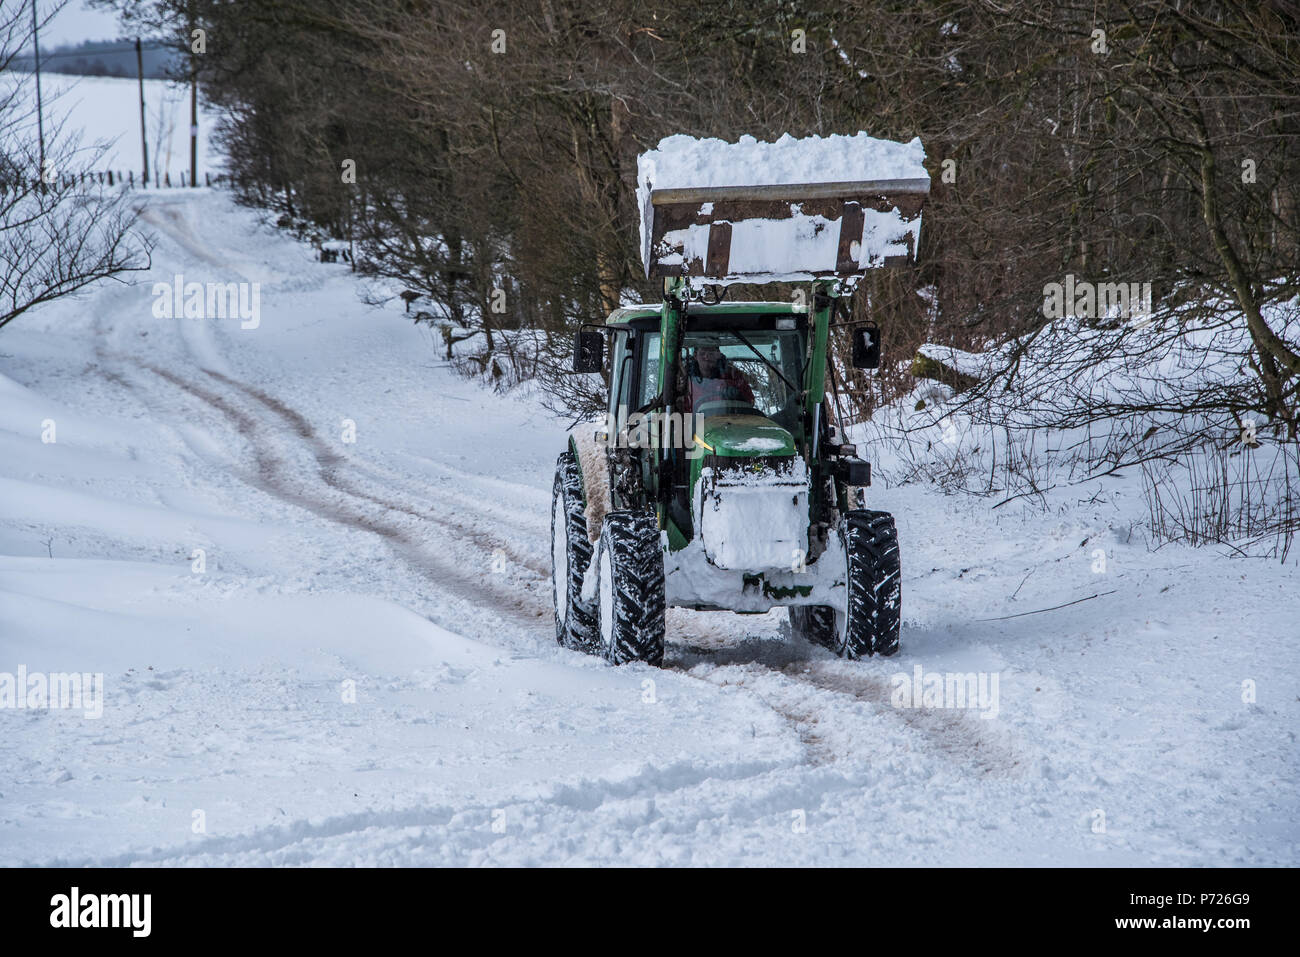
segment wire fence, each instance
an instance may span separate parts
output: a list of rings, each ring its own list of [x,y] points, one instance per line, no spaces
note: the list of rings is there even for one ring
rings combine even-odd
[[[1293,441],[1284,441],[1271,446],[1224,448],[1210,446],[1190,453],[1176,462],[1156,461],[1142,463],[1143,487],[1152,520],[1152,531],[1160,538],[1192,544],[1220,543],[1287,562],[1300,531],[1300,445]]]
[[[233,184],[232,176],[224,172],[205,171],[197,183],[191,184],[187,173],[181,172],[178,177],[172,177],[169,172],[155,172],[151,178],[146,178],[142,172],[113,170],[81,171],[75,174],[64,174],[41,178],[0,180],[0,195],[15,194],[25,194],[41,191],[60,191],[83,187],[100,186],[130,189],[142,189],[187,188],[193,185],[209,187],[227,187]]]

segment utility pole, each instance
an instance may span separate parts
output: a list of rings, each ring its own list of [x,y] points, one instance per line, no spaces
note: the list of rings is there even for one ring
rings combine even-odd
[[[197,187],[197,144],[198,126],[197,103],[197,55],[194,48],[195,40],[195,21],[192,0],[189,5],[189,37],[191,49],[191,112],[190,135],[190,187]]]
[[[31,0],[32,14],[35,76],[36,86],[38,122],[39,159],[39,173],[40,181],[44,184],[46,175],[44,138],[43,131],[43,120],[38,29],[39,24],[37,11],[36,0]]]
[[[197,73],[192,71],[191,82],[191,113],[190,136],[190,174],[191,186],[197,186],[197,142],[198,128],[197,105]]]
[[[149,177],[149,169],[147,145],[147,134],[146,115],[143,80],[142,48],[140,39],[137,37],[135,41],[135,48],[137,60],[140,107],[141,136],[143,171],[143,183],[147,185]]]

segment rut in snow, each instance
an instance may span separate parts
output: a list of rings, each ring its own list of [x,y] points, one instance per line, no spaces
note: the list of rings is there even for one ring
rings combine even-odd
[[[922,736],[926,749],[968,766],[981,775],[1014,775],[1024,768],[1023,756],[976,715],[966,710],[926,708],[895,708],[891,703],[892,685],[889,676],[865,672],[866,663],[847,663],[806,657],[810,651],[787,640],[751,639],[722,648],[690,644],[670,646],[666,667],[719,685],[744,688],[785,719],[798,735],[805,748],[808,763],[815,766],[842,760],[872,761],[872,753],[837,753],[832,740],[836,735],[847,736],[862,720],[843,699],[869,704],[873,712],[890,718]]]
[[[437,585],[478,604],[487,603],[503,614],[532,628],[549,615],[550,602],[526,590],[506,588],[484,576],[475,576],[431,553],[426,539],[415,528],[386,514],[376,514],[365,508],[363,502],[379,503],[387,512],[397,506],[370,496],[355,496],[352,484],[337,477],[337,466],[346,460],[340,456],[338,462],[317,459],[319,479],[340,497],[334,501],[310,489],[310,476],[275,452],[272,436],[290,435],[293,431],[272,426],[236,406],[228,397],[197,385],[171,371],[143,363],[147,369],[223,414],[251,444],[256,472],[247,477],[250,483],[267,493],[328,520],[381,536],[401,559]],[[456,533],[455,523],[441,522],[428,513],[404,506],[399,511]],[[482,543],[458,536],[481,550]]]

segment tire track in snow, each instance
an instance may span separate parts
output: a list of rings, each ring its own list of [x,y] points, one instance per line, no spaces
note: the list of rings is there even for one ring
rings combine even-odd
[[[427,477],[417,481],[373,461],[349,459],[349,464],[354,472],[403,495],[425,497],[470,515],[475,521],[494,524],[511,533],[533,540],[540,550],[539,554],[548,555],[550,524],[549,520],[550,488],[543,494],[537,488],[504,482],[495,482],[486,476],[465,472],[455,477],[471,485],[481,496],[477,497],[440,485],[430,484]],[[510,494],[517,497],[522,493],[534,496],[537,504],[526,510],[501,506],[496,508],[490,503]],[[549,576],[549,564],[542,573]],[[445,469],[449,476],[453,470]]]
[[[721,686],[738,687],[748,691],[788,722],[804,744],[809,765],[816,766],[838,762],[843,756],[868,761],[872,755],[840,755],[835,751],[831,738],[852,733],[851,725],[862,721],[844,706],[845,699],[868,704],[874,713],[888,717],[922,737],[930,753],[938,753],[982,775],[1011,776],[1022,771],[1026,760],[1005,740],[993,733],[984,720],[964,709],[920,708],[895,708],[891,702],[893,688],[890,677],[872,673],[847,673],[845,662],[802,658],[788,639],[778,648],[772,648],[773,641],[753,641],[720,649],[690,645],[670,646],[666,668]]]
[[[889,678],[872,674],[851,675],[839,670],[827,668],[824,662],[811,661],[798,665],[787,665],[780,672],[794,681],[836,694],[847,695],[870,704],[880,713],[894,716],[908,727],[922,734],[941,751],[972,764],[981,774],[1011,774],[1021,765],[1021,756],[982,727],[984,720],[963,709],[919,708],[895,708],[891,701],[893,689]]]
[[[186,252],[197,260],[225,272],[233,273],[248,281],[270,285],[285,276],[267,267],[237,260],[237,252],[230,250],[216,251],[199,236],[178,205],[154,200],[140,209],[140,218],[163,231]]]
[[[145,368],[213,408],[229,420],[250,441],[256,470],[249,483],[272,496],[332,522],[380,536],[403,561],[423,576],[461,598],[480,605],[486,600],[494,610],[532,628],[537,628],[540,620],[546,620],[551,607],[527,591],[506,590],[481,577],[474,577],[429,552],[422,541],[403,525],[384,516],[371,515],[362,510],[310,494],[293,480],[302,476],[293,466],[274,452],[267,440],[264,424],[219,393],[203,388],[168,370],[142,362]],[[346,501],[347,492],[339,492]]]
[[[294,432],[311,446],[326,481],[352,496],[371,500],[374,504],[405,513],[422,520],[437,522],[461,538],[473,541],[490,553],[499,548],[515,563],[539,578],[549,581],[550,568],[536,556],[525,557],[513,543],[432,513],[367,492],[338,475],[339,466],[346,465],[355,473],[368,473],[376,482],[390,487],[395,484],[393,475],[381,476],[374,465],[354,462],[335,452],[319,438],[306,418],[283,402],[261,390],[239,381],[223,370],[229,368],[223,356],[206,335],[196,337],[183,334],[190,326],[182,325],[182,342],[201,371],[244,393],[286,421]],[[161,230],[184,251],[202,263],[253,281],[268,283],[283,277],[272,270],[239,261],[239,250],[215,249],[199,236],[181,210],[170,204],[144,206],[141,217]],[[530,538],[540,535],[548,540],[539,546],[538,555],[549,555],[549,522],[528,521],[531,515],[513,519],[497,510],[487,511],[467,497],[426,486],[416,493],[408,487],[404,492],[444,502],[461,511],[475,512],[496,524],[508,525]]]
[[[207,836],[192,843],[157,847],[99,858],[53,861],[54,866],[114,867],[187,864],[224,865],[242,862],[282,865],[319,863],[327,846],[341,852],[349,841],[362,839],[364,854],[390,854],[396,847],[409,854],[414,848],[431,848],[452,860],[439,863],[463,863],[471,854],[510,841],[513,835],[492,830],[493,811],[504,810],[515,820],[527,816],[547,822],[546,837],[556,850],[586,841],[604,843],[605,832],[591,829],[591,815],[600,814],[620,819],[626,829],[635,829],[637,822],[622,811],[623,804],[690,795],[701,787],[723,785],[742,786],[782,769],[778,762],[748,761],[703,766],[687,761],[646,766],[629,776],[587,778],[550,785],[542,794],[502,798],[488,803],[452,806],[436,804],[338,814],[318,821],[298,819],[286,824],[269,824],[241,834]],[[729,803],[687,801],[707,820],[725,818],[732,809]]]
[[[202,369],[207,375],[242,392],[268,409],[287,423],[289,429],[308,445],[316,462],[322,480],[344,494],[369,501],[383,508],[404,513],[422,521],[433,522],[449,530],[457,537],[490,553],[498,549],[518,565],[531,571],[537,579],[549,581],[549,567],[544,567],[537,559],[522,554],[515,545],[478,527],[474,527],[437,514],[429,509],[420,509],[409,504],[370,492],[341,475],[343,467],[354,467],[349,458],[332,449],[319,435],[303,415],[262,390],[245,384],[214,370]],[[440,498],[435,492],[430,498]]]

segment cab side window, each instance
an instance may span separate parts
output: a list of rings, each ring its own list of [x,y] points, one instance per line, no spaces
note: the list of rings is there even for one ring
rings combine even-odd
[[[618,417],[621,406],[630,410],[629,393],[633,371],[630,359],[629,338],[627,332],[618,332],[614,334],[611,352],[611,374],[609,398],[611,415]]]
[[[658,331],[642,335],[641,372],[636,407],[643,407],[658,395],[661,389],[660,378],[660,350],[661,336]]]

